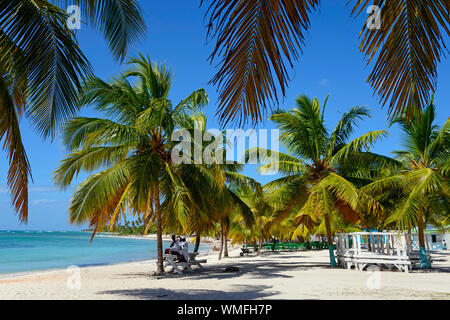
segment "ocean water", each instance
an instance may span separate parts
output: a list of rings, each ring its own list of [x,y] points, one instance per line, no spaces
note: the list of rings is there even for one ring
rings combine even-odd
[[[151,259],[157,259],[156,240],[120,238],[114,238],[101,235],[96,235],[92,244],[90,244],[90,233],[80,232],[56,232],[34,231],[0,231],[0,274],[11,273],[19,273],[32,271],[65,268],[73,265],[82,266],[102,265]],[[168,247],[169,243],[164,243],[164,248]]]

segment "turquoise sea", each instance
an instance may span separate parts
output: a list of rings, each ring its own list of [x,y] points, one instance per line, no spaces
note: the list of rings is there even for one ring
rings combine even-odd
[[[156,240],[143,239],[115,238],[97,234],[92,244],[90,244],[90,233],[80,232],[56,232],[34,231],[0,231],[0,274],[11,273],[18,273],[59,268],[65,268],[72,265],[83,266],[112,264],[122,262],[156,259]],[[170,244],[164,242],[164,249]]]

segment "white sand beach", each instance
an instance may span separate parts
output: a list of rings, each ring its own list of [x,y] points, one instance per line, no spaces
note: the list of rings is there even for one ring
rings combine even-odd
[[[186,299],[346,299],[450,299],[450,253],[438,253],[433,255],[434,269],[430,271],[414,271],[408,274],[392,271],[383,271],[379,273],[363,272],[341,269],[329,269],[328,264],[328,251],[282,252],[278,253],[266,252],[259,257],[251,256],[239,257],[239,248],[230,249],[230,257],[217,261],[217,252],[201,253],[202,258],[209,259],[204,269],[195,268],[194,272],[180,276],[174,273],[156,277],[150,274],[156,270],[155,261],[147,261],[81,268],[80,277],[80,288],[69,289],[68,282],[73,275],[65,270],[50,271],[25,275],[0,277],[0,299]],[[224,272],[225,267],[234,266],[239,268],[238,272],[230,273]]]

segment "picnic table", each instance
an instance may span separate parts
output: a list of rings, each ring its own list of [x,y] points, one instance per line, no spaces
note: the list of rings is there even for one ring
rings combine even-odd
[[[181,262],[177,261],[177,257],[176,255],[168,254],[164,254],[164,263],[163,268],[170,267],[169,273],[175,271],[180,275],[187,271],[193,271],[191,267],[195,265],[201,268],[203,268],[202,263],[207,263],[207,259],[197,260],[196,257],[200,253],[197,252],[193,253],[189,253],[189,261],[187,262]]]
[[[277,251],[286,249],[289,251],[296,251],[298,250],[303,251],[307,250],[306,244],[304,243],[276,243],[278,244],[270,243],[265,243],[267,244],[263,244],[263,248],[264,248],[268,250]]]

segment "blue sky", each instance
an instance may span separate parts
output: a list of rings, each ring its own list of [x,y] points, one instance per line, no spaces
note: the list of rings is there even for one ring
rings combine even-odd
[[[332,1],[324,1],[319,11],[312,15],[312,26],[306,37],[304,52],[290,74],[292,79],[286,96],[280,103],[280,107],[289,108],[294,106],[295,98],[300,94],[305,94],[323,101],[327,94],[330,94],[326,115],[328,127],[334,127],[342,112],[356,105],[363,105],[372,109],[372,119],[361,123],[361,127],[355,132],[355,136],[371,130],[387,129],[386,118],[387,110],[380,107],[378,99],[365,81],[370,71],[358,49],[359,43],[358,36],[365,20],[363,16],[357,19],[351,18],[345,5],[346,1]],[[205,10],[199,7],[199,0],[173,0],[171,1],[141,1],[145,14],[145,19],[149,30],[145,37],[130,51],[130,55],[135,54],[137,50],[149,54],[152,60],[164,61],[175,72],[171,97],[176,103],[197,88],[205,88],[210,98],[210,103],[206,109],[210,128],[219,128],[215,116],[217,97],[216,88],[207,84],[216,70],[207,60],[213,45],[207,43],[203,17]],[[34,182],[30,187],[29,225],[19,225],[18,220],[10,206],[9,192],[6,187],[6,181],[8,166],[5,153],[0,154],[0,230],[11,229],[44,230],[79,230],[80,226],[69,226],[67,222],[67,211],[73,186],[64,192],[59,191],[52,183],[52,173],[66,152],[59,141],[44,141],[33,132],[28,121],[22,121],[22,135],[31,164]],[[107,80],[125,68],[112,59],[107,46],[100,33],[87,27],[83,26],[78,34],[80,45],[94,67],[96,75]],[[450,92],[446,88],[450,82],[449,61],[445,59],[439,67],[438,89],[435,98],[440,126],[449,115],[447,104],[450,99]],[[387,155],[392,151],[400,148],[401,139],[397,128],[389,128],[390,136],[376,145],[375,151]],[[244,173],[258,178],[263,182],[267,182],[269,177],[258,177],[253,167],[248,167]],[[266,121],[257,128],[273,128],[272,123]],[[93,115],[92,111],[84,109],[82,115]]]

